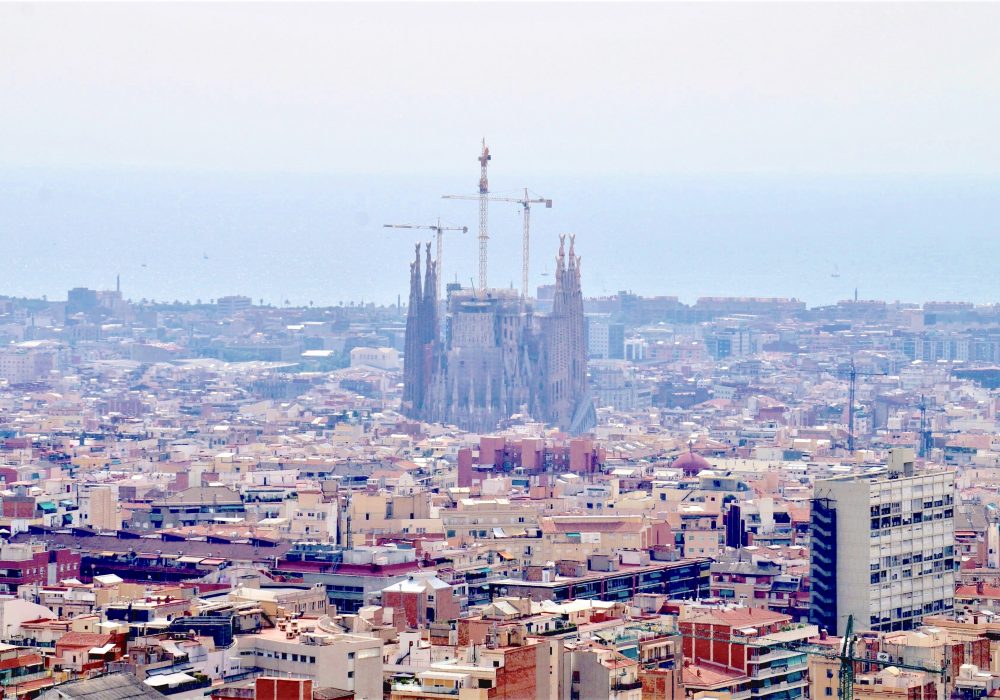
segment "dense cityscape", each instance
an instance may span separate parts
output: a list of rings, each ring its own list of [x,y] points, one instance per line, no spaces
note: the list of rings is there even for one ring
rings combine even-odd
[[[0,3],[0,700],[1000,700],[1000,295],[996,286],[1000,214],[1000,3],[454,2]]]
[[[794,299],[640,297],[624,291],[605,298],[586,297],[586,239],[559,239],[555,281],[527,296],[512,290],[451,286],[440,300],[430,244],[410,264],[408,304],[275,308],[238,294],[195,304],[130,301],[125,290],[70,289],[65,300],[0,299],[0,537],[0,672],[8,698],[67,697],[93,692],[216,698],[566,698],[977,698],[1000,690],[1000,424],[1000,307],[956,302],[894,303],[856,298],[816,308]]]

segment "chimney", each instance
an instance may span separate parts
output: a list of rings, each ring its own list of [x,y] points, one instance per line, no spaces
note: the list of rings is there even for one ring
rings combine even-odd
[[[976,585],[976,589],[977,595],[982,596],[985,591],[985,581],[978,581]]]

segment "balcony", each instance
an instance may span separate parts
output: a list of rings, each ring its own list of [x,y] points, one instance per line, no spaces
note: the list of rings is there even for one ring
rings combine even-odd
[[[611,691],[614,693],[621,692],[625,692],[642,688],[642,682],[638,680],[629,682],[615,684],[611,686]]]
[[[420,695],[429,694],[445,696],[459,696],[459,689],[455,687],[424,685],[401,683],[396,683],[391,686],[393,693],[411,693],[415,695]]]
[[[45,670],[34,672],[11,676],[7,679],[7,683],[14,686],[42,679],[51,678],[52,674],[51,671]]]

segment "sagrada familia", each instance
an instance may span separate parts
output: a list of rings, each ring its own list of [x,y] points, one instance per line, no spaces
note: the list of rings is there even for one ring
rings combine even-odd
[[[568,254],[565,248],[565,236],[561,236],[556,266],[555,291],[550,314],[535,314],[530,303],[513,289],[454,290],[448,296],[443,340],[438,316],[437,263],[431,260],[429,242],[422,285],[419,243],[410,272],[410,290],[404,353],[404,391],[402,408],[405,415],[422,421],[451,424],[472,432],[490,432],[517,414],[545,422],[571,434],[585,433],[596,425],[596,412],[588,389],[583,302],[580,280],[580,258],[574,254],[574,237],[570,235]]]

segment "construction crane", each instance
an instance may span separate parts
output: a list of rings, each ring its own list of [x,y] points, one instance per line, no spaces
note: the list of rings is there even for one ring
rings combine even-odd
[[[478,158],[481,170],[478,195],[472,196],[444,196],[444,198],[475,199],[479,201],[479,287],[482,291],[487,288],[487,257],[488,229],[488,205],[490,201],[488,179],[488,164],[492,157],[483,137],[481,154]]]
[[[886,376],[887,372],[876,372],[860,371],[856,368],[853,356],[846,371],[849,383],[848,398],[848,450],[851,455],[855,452],[855,409],[857,380],[859,376],[865,377],[870,376]],[[798,368],[802,371],[823,374],[835,374],[842,373],[846,370],[840,369],[829,370],[823,369]]]
[[[925,458],[929,457],[933,444],[933,430],[927,416],[928,405],[925,396],[921,394],[918,406],[920,414],[920,432],[918,456]],[[937,411],[944,410],[938,407]],[[957,431],[943,431],[946,432],[959,432]]]
[[[383,224],[384,228],[427,230],[433,230],[436,234],[436,262],[437,266],[436,285],[436,293],[438,298],[441,298],[443,247],[443,232],[448,231],[457,231],[463,233],[468,233],[468,227],[464,226],[442,226],[439,218],[436,225],[389,224]]]
[[[489,150],[483,137],[481,154],[479,160],[481,167],[481,173],[479,185],[479,212],[480,216],[479,227],[479,284],[481,290],[485,290],[487,286],[487,252],[488,230],[488,164],[491,159]]]
[[[528,188],[524,188],[524,194],[523,198],[509,197],[497,197],[487,196],[487,201],[516,203],[522,207],[523,215],[522,254],[522,269],[521,292],[524,297],[529,297],[529,270],[530,248],[530,213],[532,204],[542,204],[547,208],[552,208],[552,200],[538,196],[533,198],[530,194]],[[444,195],[444,199],[480,199],[480,197],[469,195]]]
[[[475,199],[479,201],[479,287],[483,290],[487,288],[487,253],[488,231],[488,204],[490,200],[488,182],[488,164],[491,159],[490,152],[483,137],[482,144],[482,150],[478,159],[481,167],[478,195],[470,196],[450,196],[446,195],[442,198],[469,199]]]
[[[840,661],[839,678],[841,700],[853,700],[854,670],[854,664],[852,660],[853,653],[853,649],[856,637],[853,630],[853,615],[849,615],[843,638],[839,657]]]
[[[848,450],[851,455],[855,450],[855,405],[857,378],[859,375],[864,376],[884,376],[886,372],[858,372],[852,355],[848,376],[849,376],[848,419]]]

